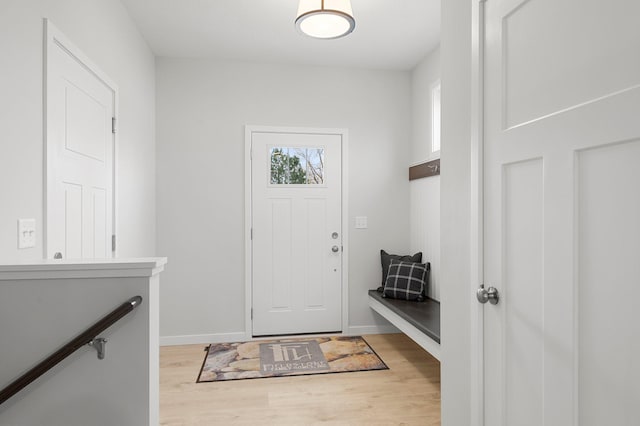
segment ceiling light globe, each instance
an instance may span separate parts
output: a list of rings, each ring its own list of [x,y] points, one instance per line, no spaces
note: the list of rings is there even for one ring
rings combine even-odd
[[[353,31],[355,27],[355,21],[352,14],[350,0],[300,0],[297,18],[295,22],[297,29],[304,34],[315,38],[326,39],[333,39],[342,37],[347,35]]]

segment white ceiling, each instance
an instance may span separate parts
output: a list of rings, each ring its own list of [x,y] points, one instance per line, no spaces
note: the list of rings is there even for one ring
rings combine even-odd
[[[345,38],[334,40],[316,40],[297,33],[294,24],[299,0],[122,0],[156,56],[230,59],[255,62],[288,63],[401,70],[410,70],[434,48],[438,45],[440,38],[440,0],[352,0],[353,13],[356,20],[355,32]]]

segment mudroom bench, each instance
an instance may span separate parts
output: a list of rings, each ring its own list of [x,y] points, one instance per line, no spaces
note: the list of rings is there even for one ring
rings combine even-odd
[[[369,290],[369,306],[375,311],[386,319],[397,328],[404,333],[418,344],[435,358],[440,360],[440,303],[432,299],[428,299],[422,302],[408,301],[388,298],[383,298],[381,293],[374,290]]]

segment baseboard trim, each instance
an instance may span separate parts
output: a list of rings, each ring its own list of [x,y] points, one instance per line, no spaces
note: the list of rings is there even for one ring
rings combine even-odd
[[[192,335],[164,336],[160,336],[160,346],[173,346],[177,345],[202,344],[236,342],[246,341],[252,338],[248,337],[245,332],[237,332],[235,333],[222,333],[214,334]]]
[[[370,326],[350,326],[345,334],[350,335],[355,335],[378,334],[401,333],[401,331],[392,325],[372,325]]]
[[[254,340],[260,340],[260,338],[255,338],[248,336],[243,332],[238,332],[234,333],[220,333],[214,334],[192,335],[160,336],[160,346],[172,346],[179,345],[200,344],[221,343],[238,342]],[[392,325],[373,325],[369,326],[350,326],[347,331],[341,334],[354,336],[358,335],[377,334],[402,333],[399,329]],[[297,336],[286,336],[292,338]]]

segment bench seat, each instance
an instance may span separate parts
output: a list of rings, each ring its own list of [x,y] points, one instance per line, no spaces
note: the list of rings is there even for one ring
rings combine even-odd
[[[440,303],[432,299],[428,299],[422,302],[408,301],[388,298],[383,298],[381,293],[374,290],[369,290],[369,306],[379,314],[417,343],[438,360],[440,360]]]

